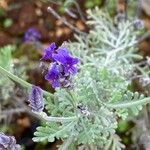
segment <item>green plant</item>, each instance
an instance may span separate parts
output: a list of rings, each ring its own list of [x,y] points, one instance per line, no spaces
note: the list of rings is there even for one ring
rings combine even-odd
[[[1,66],[6,69],[6,70],[11,72],[14,73],[13,70],[12,55],[12,51],[16,48],[13,46],[10,45],[0,48],[0,66]],[[7,100],[11,91],[13,91],[13,88],[14,84],[9,78],[4,76],[1,73],[0,75],[0,89],[1,101],[3,100]]]
[[[72,55],[77,56],[80,60],[78,67],[79,71],[73,78],[74,87],[72,90],[64,88],[57,88],[54,94],[39,89],[37,90],[40,95],[36,95],[34,99],[36,107],[36,101],[38,102],[42,100],[40,92],[43,92],[45,100],[45,107],[48,113],[48,114],[40,110],[40,112],[33,112],[47,122],[38,128],[33,139],[35,142],[40,141],[47,140],[52,143],[55,139],[55,138],[60,139],[65,142],[58,148],[62,150],[73,149],[77,146],[87,149],[99,149],[101,148],[117,150],[124,148],[124,145],[120,143],[120,139],[115,132],[117,128],[119,118],[126,119],[137,114],[142,108],[142,106],[150,102],[150,97],[146,97],[140,93],[131,91],[130,87],[132,83],[132,78],[138,78],[138,76],[134,74],[135,70],[144,70],[139,73],[142,78],[144,74],[149,75],[149,71],[145,70],[139,65],[134,63],[142,58],[137,52],[138,48],[137,47],[138,42],[137,38],[140,34],[135,25],[140,24],[139,20],[123,20],[115,24],[107,12],[103,12],[97,8],[96,9],[88,11],[88,24],[90,28],[90,32],[86,35],[75,35],[76,39],[76,42],[67,42],[63,45],[71,50]],[[0,65],[0,73],[10,78],[30,90],[31,90],[33,86],[9,72]]]
[[[5,126],[0,126],[0,130],[2,133],[3,129],[5,131],[11,129],[11,128],[10,124],[8,127],[8,122],[11,121],[12,117],[12,114],[15,113],[20,112],[25,112],[24,105],[23,101],[21,107],[18,108],[17,105],[15,108],[13,104],[17,102],[18,98],[16,95],[15,90],[16,90],[15,85],[15,84],[11,79],[6,76],[3,76],[3,74],[0,74],[0,123],[5,123]],[[2,67],[9,72],[14,74],[21,75],[22,75],[23,78],[26,79],[26,77],[24,74],[24,70],[25,70],[23,66],[21,66],[22,62],[21,61],[19,65],[18,66],[15,62],[12,55],[15,51],[16,47],[13,45],[6,45],[8,46],[1,47],[0,50],[0,66]],[[9,110],[7,110],[8,108],[9,106]],[[21,98],[20,96],[19,100]],[[16,58],[15,60],[17,60]]]
[[[12,19],[8,18],[6,18],[3,23],[3,26],[6,28],[10,27],[13,23]]]

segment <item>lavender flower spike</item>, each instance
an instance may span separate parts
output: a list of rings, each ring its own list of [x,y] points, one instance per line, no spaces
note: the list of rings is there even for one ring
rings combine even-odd
[[[12,136],[8,136],[3,133],[0,133],[0,150],[21,150],[21,146],[17,144],[16,145],[16,141],[14,137]]]
[[[29,105],[32,109],[32,111],[39,112],[41,112],[44,108],[44,106],[43,93],[41,88],[37,86],[33,85],[32,86],[32,90],[30,94],[29,99],[30,104]]]
[[[38,41],[41,37],[40,33],[35,29],[33,28],[29,28],[25,33],[24,37],[24,41],[27,42],[34,42]]]
[[[67,48],[63,47],[56,48],[56,47],[55,43],[52,43],[46,50],[45,48],[45,52],[41,60],[52,60],[51,65],[48,70],[48,72],[45,76],[45,79],[49,81],[50,81],[51,84],[53,88],[59,88],[57,87],[64,88],[72,89],[73,86],[72,81],[72,76],[76,74],[77,73],[77,69],[76,65],[80,59],[72,57],[69,52]]]

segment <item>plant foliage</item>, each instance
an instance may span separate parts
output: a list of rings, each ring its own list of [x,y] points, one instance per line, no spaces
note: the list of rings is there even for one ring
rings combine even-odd
[[[120,138],[115,133],[119,118],[126,119],[132,115],[137,115],[142,108],[142,105],[148,103],[150,100],[139,93],[129,90],[132,83],[131,77],[135,68],[134,61],[140,60],[142,57],[137,54],[137,45],[138,41],[137,38],[141,33],[134,28],[134,21],[125,20],[117,23],[110,17],[108,13],[102,11],[97,8],[94,10],[88,10],[88,23],[90,30],[87,36],[81,35],[75,35],[76,39],[76,42],[69,42],[65,44],[71,51],[73,55],[80,58],[79,71],[75,77],[73,82],[74,84],[74,89],[70,91],[66,89],[57,89],[53,96],[54,97],[47,97],[45,101],[45,107],[51,116],[64,117],[76,116],[75,120],[58,123],[47,122],[44,126],[38,127],[33,140],[37,142],[38,141],[48,140],[49,142],[53,142],[55,138],[63,140],[72,138],[72,143],[78,144],[85,144],[94,145],[96,148],[103,147],[121,150],[124,146],[120,142]],[[109,142],[108,146],[105,145]],[[84,111],[80,108],[84,108]]]
[[[120,142],[121,140],[115,132],[117,128],[119,119],[127,119],[132,116],[137,115],[142,108],[143,105],[147,104],[150,100],[150,98],[131,90],[132,80],[138,77],[135,73],[137,69],[141,77],[149,74],[149,65],[145,69],[134,62],[141,60],[142,57],[138,54],[138,50],[137,46],[138,42],[138,38],[141,33],[136,29],[142,25],[139,20],[127,20],[125,17],[118,20],[119,18],[112,19],[109,14],[97,8],[93,10],[88,10],[88,19],[87,24],[91,30],[87,34],[75,35],[76,41],[74,42],[66,42],[64,46],[71,50],[72,55],[79,58],[80,60],[78,67],[78,73],[72,78],[73,89],[61,88],[57,88],[54,94],[41,90],[45,96],[45,107],[49,116],[41,110],[35,113],[47,121],[38,128],[33,139],[35,142],[47,140],[47,141],[52,142],[57,138],[65,142],[58,148],[63,150],[68,148],[75,149],[74,145],[78,146],[89,147],[92,149],[99,149],[101,148],[119,150],[124,148],[124,145]],[[25,87],[31,89],[32,85],[12,74],[4,63],[0,64],[0,72]],[[7,46],[8,52],[3,52],[3,58],[6,54],[9,59],[10,54]],[[6,63],[11,64],[7,59]],[[5,63],[5,59],[1,62]]]
[[[13,73],[12,56],[12,51],[16,48],[13,46],[10,45],[0,48],[0,66],[1,66],[7,70]],[[13,91],[13,85],[14,85],[12,81],[6,77],[1,74],[0,75],[0,93],[1,97],[0,99],[3,100],[7,100],[11,91]]]

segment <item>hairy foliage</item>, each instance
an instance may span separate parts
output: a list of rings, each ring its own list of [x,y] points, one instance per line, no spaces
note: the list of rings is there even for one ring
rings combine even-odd
[[[15,47],[10,45],[0,48],[0,66],[1,66],[7,70],[13,73],[12,56],[11,54]],[[13,89],[13,85],[14,85],[12,81],[6,77],[5,77],[2,75],[0,75],[0,93],[1,97],[0,99],[3,100],[7,100],[9,96],[9,94]]]
[[[1,47],[0,50],[0,67],[4,68],[6,70],[12,74],[15,74],[20,75],[25,79],[27,78],[25,74],[25,67],[22,65],[25,64],[26,60],[23,59],[20,61],[20,64],[17,63],[19,62],[16,58],[15,60],[12,55],[14,54],[16,47],[13,45],[6,45],[8,46]],[[14,84],[9,76],[4,76],[1,72],[0,77],[1,77],[0,80],[0,94],[1,96],[0,100],[6,100],[8,101],[10,97],[10,92],[11,94],[14,90],[14,88],[15,84]]]
[[[12,117],[12,114],[16,112],[16,113],[21,111],[22,112],[23,112],[23,108],[12,108],[12,103],[16,103],[14,102],[17,101],[18,96],[17,98],[15,91],[15,85],[14,83],[9,76],[5,76],[1,71],[0,74],[0,122],[4,122],[11,121]],[[18,65],[18,66],[13,62],[15,62],[12,55],[16,47],[12,45],[6,45],[8,46],[1,47],[0,50],[0,67],[4,68],[8,72],[12,74],[16,74],[19,75],[21,74],[25,79],[24,73],[23,75],[24,69],[24,67]],[[6,122],[5,126],[6,127],[1,126],[3,127],[0,126],[0,130],[5,132],[6,131],[10,128],[10,124],[8,127],[7,124]],[[10,110],[6,110],[9,106]],[[15,65],[15,70],[14,68]]]
[[[53,142],[55,138],[63,140],[68,139],[72,136],[72,142],[76,144],[93,144],[97,147],[106,147],[106,149],[112,148],[120,150],[125,147],[120,142],[120,138],[115,134],[115,130],[117,127],[118,118],[126,119],[131,115],[137,115],[142,108],[142,105],[148,103],[149,100],[145,99],[144,96],[138,93],[130,91],[130,87],[132,83],[131,77],[135,68],[134,61],[141,59],[141,56],[137,54],[137,38],[140,33],[134,28],[134,23],[128,20],[115,24],[108,14],[103,12],[96,8],[94,11],[88,10],[88,17],[89,21],[87,23],[91,29],[90,30],[86,37],[83,35],[75,35],[76,39],[76,42],[65,43],[66,45],[71,51],[73,55],[80,58],[79,71],[75,77],[73,82],[74,84],[74,88],[71,92],[65,89],[57,89],[52,98],[46,98],[45,103],[47,111],[53,116],[65,116],[63,117],[77,116],[76,120],[58,123],[51,123],[47,122],[44,126],[38,127],[33,140],[38,141],[48,140],[49,142]],[[84,111],[79,108],[81,105]],[[104,145],[109,142],[108,146]]]

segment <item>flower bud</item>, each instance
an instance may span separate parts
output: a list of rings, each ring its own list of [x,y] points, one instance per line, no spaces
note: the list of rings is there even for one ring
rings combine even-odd
[[[138,30],[139,29],[143,29],[144,28],[144,24],[142,20],[140,19],[135,19],[133,23],[134,28]]]
[[[17,144],[16,145],[16,141],[14,137],[12,136],[7,136],[3,133],[0,133],[0,150],[21,150],[21,146]]]
[[[25,33],[24,37],[24,41],[27,42],[34,42],[38,41],[41,37],[40,33],[35,29],[33,28],[29,28]]]
[[[29,99],[30,104],[29,105],[32,109],[32,111],[39,112],[40,112],[44,109],[43,94],[42,89],[40,87],[33,85],[32,86],[32,90],[30,94]]]

